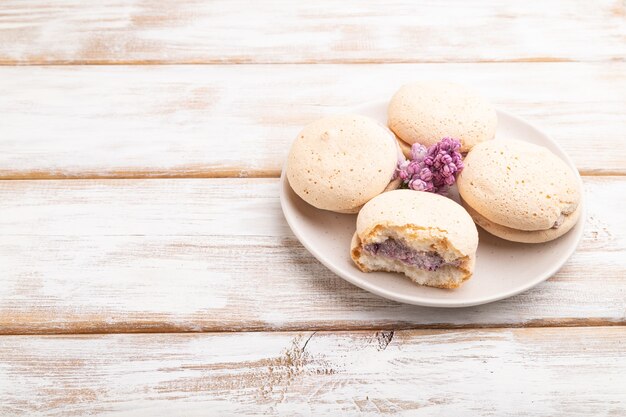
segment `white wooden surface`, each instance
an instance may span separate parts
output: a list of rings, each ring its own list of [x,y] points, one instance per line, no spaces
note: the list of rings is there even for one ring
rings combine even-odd
[[[480,0],[468,5],[465,0],[431,1],[348,1],[318,0],[314,2],[271,1],[221,0],[212,1],[184,0],[163,2],[134,0],[93,2],[77,0],[61,0],[50,3],[39,0],[6,0],[1,4],[0,37],[6,40],[0,48],[0,64],[71,63],[232,63],[406,62],[597,61],[623,60],[626,55],[625,28],[626,5],[620,0],[571,1],[567,0],[532,1],[525,0],[501,1]]]
[[[46,337],[3,336],[0,340],[0,384],[11,389],[0,390],[0,415],[59,416],[97,414],[105,416],[303,415],[414,415],[581,416],[621,416],[626,414],[626,355],[623,326],[588,328],[512,329],[435,331],[278,333],[118,335]]]
[[[308,254],[291,233],[280,211],[277,179],[212,179],[25,181],[0,181],[0,270],[0,334],[102,332],[276,330],[497,326],[537,326],[622,324],[626,323],[626,218],[614,215],[625,202],[614,197],[626,195],[626,180],[622,177],[586,177],[584,182],[588,204],[587,227],[578,251],[559,273],[541,286],[505,302],[458,310],[420,308],[387,301],[359,289],[338,278]]]
[[[0,178],[41,178],[156,177],[277,176],[292,140],[303,125],[324,115],[341,112],[366,101],[389,98],[402,83],[418,78],[442,78],[455,80],[479,88],[500,107],[523,117],[545,129],[562,145],[584,174],[626,174],[624,136],[626,129],[626,64],[525,63],[521,64],[454,64],[382,65],[120,66],[0,67],[0,112],[3,118],[0,128],[3,150],[0,154]]]
[[[314,1],[77,1],[6,0],[0,3],[0,416],[149,415],[441,415],[621,416],[626,414],[626,280],[626,138],[626,0],[474,1]],[[347,284],[314,260],[291,234],[279,210],[277,178],[290,142],[303,123],[363,102],[387,98],[401,83],[418,78],[446,78],[477,87],[500,108],[516,113],[548,131],[572,157],[584,178],[588,214],[583,242],[568,263],[549,281],[519,296],[493,304],[456,310],[418,308],[386,301]]]

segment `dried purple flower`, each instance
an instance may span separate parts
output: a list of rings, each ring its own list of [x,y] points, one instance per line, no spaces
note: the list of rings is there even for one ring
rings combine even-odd
[[[395,175],[403,180],[403,184],[411,189],[421,191],[430,191],[442,194],[447,193],[449,187],[455,183],[457,174],[463,169],[462,157],[459,152],[460,146],[460,141],[452,138],[446,137],[436,144],[427,149],[422,144],[413,144],[411,148],[411,160],[407,161],[399,162]]]
[[[422,145],[418,143],[414,143],[411,147],[411,160],[420,162],[423,161],[427,154],[428,150]]]
[[[394,174],[393,179],[398,178],[402,179],[404,181],[402,182],[407,181],[410,179],[410,175],[407,170],[408,166],[410,162],[409,160],[401,160],[403,161],[398,161],[398,164],[396,170]]]
[[[433,172],[433,185],[437,192],[442,193],[446,193],[449,186],[453,185],[456,180],[456,176],[463,168],[463,164],[461,155],[459,151],[460,147],[460,142],[452,138],[446,137],[436,144],[430,147],[424,161],[427,166],[430,166]]]
[[[417,178],[412,178],[408,183],[408,188],[409,188],[416,191],[432,191],[433,189],[433,185],[431,181],[425,181],[421,179]]]

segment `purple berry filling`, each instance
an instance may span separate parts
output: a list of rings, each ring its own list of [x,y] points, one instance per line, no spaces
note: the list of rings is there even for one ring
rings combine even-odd
[[[433,251],[418,251],[405,245],[401,242],[390,238],[381,243],[374,243],[365,245],[363,249],[371,255],[381,256],[397,260],[405,264],[430,271],[435,271],[440,268],[447,265],[458,266],[460,262],[447,262],[437,253]]]

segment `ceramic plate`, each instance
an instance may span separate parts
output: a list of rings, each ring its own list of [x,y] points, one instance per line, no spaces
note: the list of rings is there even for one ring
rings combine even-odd
[[[290,187],[283,170],[280,189],[281,206],[288,224],[301,243],[323,264],[342,278],[361,288],[383,297],[409,304],[439,307],[461,307],[484,304],[516,295],[540,283],[556,273],[576,249],[583,233],[584,205],[581,219],[575,227],[559,239],[541,244],[524,244],[505,241],[489,234],[479,227],[479,243],[474,275],[459,288],[451,290],[433,288],[416,285],[402,274],[382,272],[363,273],[353,263],[349,254],[351,237],[355,231],[356,215],[339,214],[314,208],[299,198]],[[544,146],[560,157],[577,173],[575,166],[559,146],[545,133],[521,119],[502,111],[498,111],[498,124],[496,140],[518,139]],[[361,106],[350,111],[374,118],[386,125],[386,102],[382,101]],[[454,189],[450,196],[458,202],[458,194]]]

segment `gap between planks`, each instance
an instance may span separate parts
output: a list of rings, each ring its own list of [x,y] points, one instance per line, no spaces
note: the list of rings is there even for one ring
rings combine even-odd
[[[373,64],[444,64],[448,63],[459,64],[490,64],[531,63],[581,63],[626,62],[626,58],[614,57],[607,59],[575,59],[541,56],[534,57],[503,59],[472,59],[451,61],[446,59],[430,59],[416,60],[397,58],[399,59],[322,59],[284,62],[269,60],[243,59],[215,59],[197,60],[165,61],[157,59],[151,60],[109,60],[81,61],[63,60],[40,62],[16,62],[8,60],[0,60],[0,66],[12,66],[16,67],[41,66],[123,66],[128,65],[139,66],[143,65],[150,66],[157,65],[161,66],[174,65],[313,65],[336,64],[354,65]]]
[[[64,174],[57,174],[46,172],[24,172],[0,177],[0,181],[23,181],[70,180],[127,180],[150,179],[226,179],[230,178],[234,179],[251,178],[279,178],[281,175],[281,171],[271,170],[241,170],[234,168],[225,169],[218,171],[187,170],[183,167],[169,172],[158,171],[150,172],[127,172],[123,171],[101,174],[90,172],[83,174],[70,175]],[[600,172],[583,170],[579,170],[579,174],[584,177],[621,177],[626,176],[626,172],[610,171],[608,172],[604,171]]]
[[[431,330],[439,331],[454,330],[489,330],[512,329],[542,329],[612,327],[626,327],[626,320],[596,319],[538,319],[520,323],[505,324],[501,323],[495,324],[427,324],[395,323],[389,326],[334,326],[329,324],[315,325],[288,325],[277,328],[257,326],[222,328],[213,328],[206,330],[194,330],[182,329],[178,326],[169,326],[159,323],[152,328],[143,327],[137,330],[135,324],[125,327],[118,324],[113,326],[111,331],[106,326],[96,327],[90,326],[88,331],[78,328],[64,330],[52,330],[44,332],[33,332],[5,331],[0,328],[0,336],[48,336],[81,335],[90,336],[120,334],[213,334],[236,333],[273,333],[277,334],[295,332],[368,332],[410,331]]]

